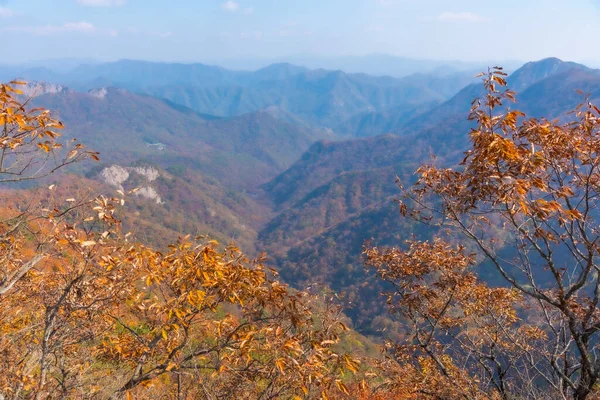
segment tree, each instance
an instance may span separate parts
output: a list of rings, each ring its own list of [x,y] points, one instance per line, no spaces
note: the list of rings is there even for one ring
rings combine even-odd
[[[360,361],[335,349],[347,329],[340,321],[339,310],[304,292],[294,292],[266,273],[261,259],[250,260],[234,246],[223,246],[206,238],[182,238],[163,253],[134,241],[132,236],[121,232],[117,211],[124,203],[126,195],[121,191],[117,197],[96,196],[91,198],[67,192],[57,184],[34,194],[4,190],[0,217],[0,393],[3,398],[16,399],[79,398],[262,398],[345,398],[350,392],[343,380],[359,370]],[[58,155],[60,122],[51,118],[48,110],[29,110],[14,97],[20,94],[14,84],[0,86],[0,114],[4,135],[0,147],[0,178],[7,182],[34,180],[76,161],[98,156],[77,144],[62,160]]]
[[[0,184],[24,182],[42,178],[73,163],[79,162],[87,158],[98,159],[98,153],[86,150],[82,144],[71,142],[67,154],[61,158],[60,152],[64,145],[57,140],[61,137],[59,131],[64,127],[61,122],[53,118],[48,110],[40,109],[30,109],[28,105],[29,101],[21,101],[19,97],[22,93],[17,87],[24,82],[13,81],[9,84],[0,84]],[[23,229],[27,229],[27,221],[38,216],[33,209],[36,205],[32,205],[2,221],[3,229],[0,230],[0,238],[3,248],[0,269],[0,296],[4,295],[32,268],[44,257],[42,250],[33,257],[24,261],[12,252],[19,247],[18,232]],[[44,247],[41,242],[38,247]]]
[[[600,279],[598,259],[600,227],[598,210],[600,191],[600,110],[586,100],[568,115],[566,122],[533,119],[507,107],[506,102],[514,101],[514,93],[506,88],[505,74],[498,67],[484,75],[485,97],[474,101],[469,118],[476,125],[470,133],[471,145],[462,163],[453,169],[426,165],[417,170],[418,182],[406,191],[407,196],[400,204],[401,214],[440,228],[437,237],[425,242],[409,241],[407,249],[367,247],[365,251],[368,265],[374,268],[379,276],[394,286],[387,303],[411,322],[412,341],[409,346],[392,345],[393,353],[398,359],[411,359],[417,366],[426,359],[457,397],[474,398],[492,393],[503,398],[566,398],[585,399],[597,394],[600,360],[598,352],[600,323]],[[481,280],[480,273],[495,270],[497,288]]]
[[[63,144],[58,141],[61,135],[58,131],[64,128],[60,121],[53,118],[49,110],[29,107],[29,99],[22,101],[18,98],[23,94],[17,87],[26,83],[17,81],[13,81],[8,84],[0,84],[0,182],[19,182],[38,179],[47,176],[64,167],[89,157],[98,160],[98,153],[84,150],[84,146],[73,140],[70,144],[72,148],[64,157],[60,157],[59,151],[63,148]]]
[[[306,293],[291,294],[284,285],[268,279],[259,260],[250,261],[233,246],[218,252],[216,242],[197,243],[182,241],[164,255],[143,247],[128,256],[143,276],[143,289],[133,293],[128,302],[131,306],[109,315],[115,322],[115,329],[106,335],[97,351],[100,359],[131,366],[131,370],[114,393],[120,394],[163,377],[162,383],[172,383],[179,397],[184,387],[196,391],[195,396],[210,398],[230,398],[237,396],[249,398],[316,397],[336,386],[343,392],[348,390],[336,376],[344,369],[350,371],[358,367],[352,358],[334,353],[333,348],[346,328],[330,312],[320,313],[318,322],[303,299]]]

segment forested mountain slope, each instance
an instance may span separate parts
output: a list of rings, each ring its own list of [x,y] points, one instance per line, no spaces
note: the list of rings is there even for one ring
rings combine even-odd
[[[127,85],[143,92],[152,87],[171,91],[175,102],[115,87],[79,92],[60,85],[30,84],[27,94],[36,96],[33,103],[55,110],[66,126],[65,137],[76,137],[101,154],[101,163],[86,175],[104,182],[103,171],[112,165],[129,170],[133,180],[126,185],[132,189],[137,183],[132,167],[152,166],[160,175],[150,186],[160,198],[136,198],[135,207],[148,223],[140,225],[150,241],[161,244],[161,232],[208,233],[225,241],[235,240],[249,251],[268,251],[271,265],[277,267],[286,281],[299,287],[318,282],[345,294],[347,301],[363,300],[364,306],[353,307],[352,315],[364,330],[369,330],[380,287],[370,285],[360,257],[362,243],[373,238],[377,244],[399,243],[415,234],[424,237],[433,233],[400,219],[394,199],[401,195],[396,183],[397,176],[404,184],[414,181],[414,169],[426,162],[449,166],[461,160],[471,125],[467,118],[472,100],[481,94],[481,85],[468,85],[449,100],[442,101],[451,90],[441,77],[436,84],[423,76],[413,81],[321,70],[310,70],[287,64],[276,65],[254,72],[234,72],[212,67],[125,62],[94,67],[93,74],[106,71],[105,82],[130,81]],[[577,64],[548,59],[525,65],[508,78],[509,85],[519,86],[518,103],[510,106],[535,115],[559,117],[583,99],[574,89],[590,93],[592,99],[600,96],[599,72]],[[205,114],[181,104],[181,92],[202,88],[202,96],[188,101],[205,103],[208,111],[220,101],[225,114],[258,109],[232,118]],[[311,128],[326,121],[347,127],[340,136],[335,130]],[[354,136],[370,136],[393,126],[399,127],[394,134],[342,140]],[[389,109],[367,111],[371,107],[402,103]],[[195,89],[180,84],[185,81],[197,85]],[[156,76],[161,70],[168,78]],[[351,116],[357,109],[366,111]],[[81,70],[80,79],[88,72]]]
[[[68,73],[56,72],[46,69],[28,69],[22,70],[6,67],[0,68],[0,77],[7,80],[17,77],[65,85],[83,91],[100,87],[117,87],[166,99],[174,103],[188,107],[200,113],[224,117],[233,117],[272,107],[276,107],[302,120],[304,124],[331,129],[348,136],[371,136],[385,133],[399,121],[394,115],[396,109],[406,113],[411,110],[424,111],[446,100],[468,83],[473,81],[473,72],[456,72],[414,75],[401,78],[346,73],[338,70],[309,69],[285,63],[274,64],[256,71],[235,71],[203,64],[160,63],[130,60],[121,60],[116,62],[82,65]],[[371,123],[369,118],[372,114],[390,121],[383,123]]]
[[[87,93],[71,91],[44,94],[34,99],[34,104],[54,110],[67,126],[64,133],[67,137],[75,137],[101,153],[103,162],[128,164],[140,160],[156,163],[165,168],[191,169],[213,177],[226,186],[250,188],[268,180],[288,167],[316,140],[332,136],[328,132],[296,126],[277,119],[265,112],[258,112],[237,117],[221,119],[199,114],[191,110],[153,97],[138,95],[119,88],[97,89]]]
[[[415,118],[396,136],[388,135],[360,140],[315,144],[289,169],[263,187],[281,212],[259,234],[260,243],[273,255],[273,263],[280,268],[284,277],[300,286],[313,282],[321,282],[347,294],[347,299],[354,301],[352,314],[366,327],[373,315],[368,304],[383,289],[367,285],[368,279],[361,267],[361,250],[363,242],[373,239],[377,245],[399,244],[415,235],[423,237],[434,233],[421,227],[414,226],[400,216],[394,200],[402,194],[395,184],[396,176],[406,185],[414,180],[413,172],[420,165],[433,162],[439,166],[455,164],[461,160],[468,143],[468,135],[471,125],[467,118],[472,100],[481,94],[480,85],[470,85],[451,99],[423,115]],[[508,81],[522,88],[522,92],[517,94],[517,102],[509,107],[523,110],[535,116],[559,117],[584,99],[575,89],[591,93],[592,99],[600,95],[599,72],[573,63],[563,63],[559,60],[551,59],[526,65],[509,77]],[[429,156],[434,153],[438,156],[434,161]]]

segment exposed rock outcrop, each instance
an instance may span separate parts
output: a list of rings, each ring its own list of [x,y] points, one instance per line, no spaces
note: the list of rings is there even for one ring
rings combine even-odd
[[[104,182],[123,191],[124,189],[124,185],[134,174],[140,176],[149,184],[157,179],[160,175],[159,171],[155,168],[149,166],[125,167],[117,165],[113,165],[105,168],[100,172],[100,176]],[[135,195],[150,199],[155,200],[157,204],[162,204],[163,202],[160,195],[154,187],[148,185],[136,188]]]
[[[46,94],[66,93],[71,90],[66,87],[61,85],[44,82],[33,81],[29,81],[24,85],[17,88],[22,91],[24,96],[31,98],[37,97]]]

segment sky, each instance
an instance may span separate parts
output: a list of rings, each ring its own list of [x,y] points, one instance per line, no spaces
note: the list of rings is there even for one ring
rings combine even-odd
[[[551,56],[600,66],[600,54],[597,50],[600,36],[600,0],[504,0],[500,1],[462,0],[134,0],[0,0],[0,34],[2,49],[2,62],[16,63],[59,58],[83,58],[107,61],[126,58],[158,61],[211,62],[227,59],[279,59],[296,55],[341,56],[380,53],[420,59],[476,61],[495,60],[535,60]]]

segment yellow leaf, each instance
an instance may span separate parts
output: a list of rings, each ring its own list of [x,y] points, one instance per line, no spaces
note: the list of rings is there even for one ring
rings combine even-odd
[[[341,380],[336,380],[336,384],[339,390],[346,394],[347,395],[349,395],[349,392],[347,388],[342,382]]]
[[[76,149],[71,150],[68,154],[67,159],[70,159],[76,156],[78,152]]]
[[[344,359],[347,369],[355,373],[359,372],[358,371],[359,363],[355,360],[352,359],[346,355],[344,355]]]
[[[362,390],[366,390],[367,388],[367,384],[365,380],[363,379],[360,384],[360,386]]]
[[[46,152],[50,152],[50,147],[45,143],[38,143],[37,145],[38,147]]]
[[[177,366],[177,364],[173,363],[169,363],[169,364],[166,369],[166,371],[170,371],[176,368]]]
[[[283,360],[279,359],[277,360],[276,361],[276,365],[277,367],[280,371],[282,375],[285,375],[284,367],[284,363]]]

